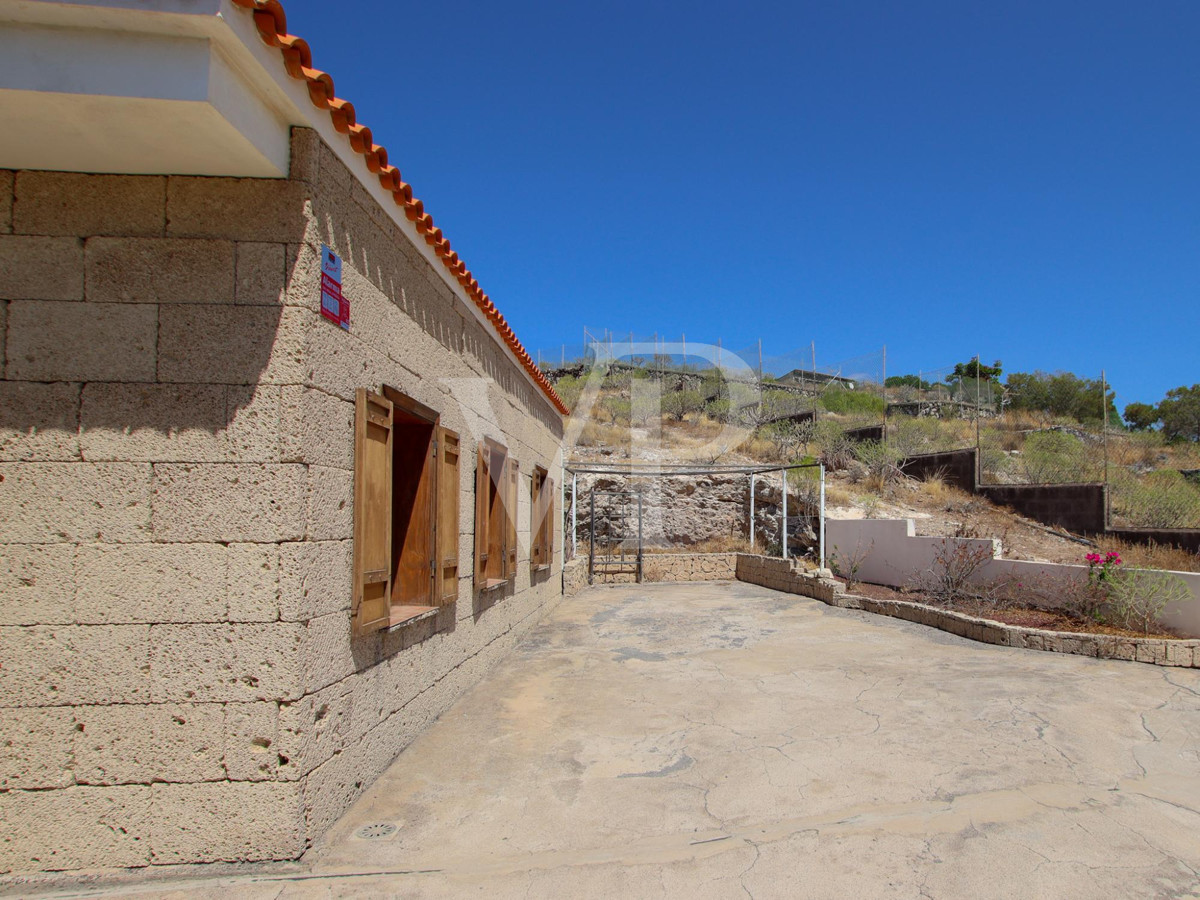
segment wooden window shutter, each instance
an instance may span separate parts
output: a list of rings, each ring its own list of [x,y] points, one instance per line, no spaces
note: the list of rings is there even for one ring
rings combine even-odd
[[[505,543],[506,563],[505,579],[515,579],[517,566],[517,519],[519,476],[519,463],[509,455],[506,466],[507,478],[505,485],[506,537]]]
[[[542,471],[535,467],[531,477],[531,515],[530,530],[531,534],[530,547],[530,565],[535,570],[542,565],[542,548],[541,513],[543,502],[543,483],[544,477]]]
[[[436,489],[437,493],[436,530],[436,604],[441,605],[450,605],[458,599],[459,546],[460,460],[461,447],[458,434],[439,425],[437,429],[437,459]]]
[[[392,580],[392,471],[394,428],[393,403],[385,397],[360,389],[356,393],[354,492],[352,631],[358,636],[386,627],[389,621]]]
[[[542,557],[541,565],[548,566],[552,565],[553,561],[555,501],[554,482],[553,478],[545,477],[542,484],[543,508],[543,515],[541,521],[542,547]]]
[[[489,472],[490,452],[486,444],[481,441],[478,446],[475,493],[476,498],[474,531],[475,537],[475,555],[474,586],[478,590],[485,586],[487,578],[487,566],[489,539],[489,505],[490,477]]]
[[[550,566],[552,562],[553,533],[554,483],[548,476],[544,469],[535,468],[532,479],[531,516],[531,540],[530,563],[534,570]]]

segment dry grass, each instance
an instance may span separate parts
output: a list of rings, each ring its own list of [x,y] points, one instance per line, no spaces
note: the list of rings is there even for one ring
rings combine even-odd
[[[577,443],[581,446],[628,446],[630,441],[629,429],[625,426],[601,423],[593,420],[585,423]]]
[[[741,535],[714,536],[696,543],[686,545],[680,544],[665,546],[645,546],[642,551],[646,555],[653,555],[691,553],[699,554],[712,553],[727,553],[738,552],[742,553],[761,552],[761,546],[757,551],[751,548],[747,537]]]
[[[1156,544],[1143,544],[1105,537],[1099,541],[1101,552],[1116,551],[1120,553],[1125,568],[1140,568],[1161,569],[1171,571],[1200,572],[1200,555],[1168,545]]]
[[[856,495],[842,486],[834,482],[827,480],[826,489],[826,502],[827,506],[849,507],[856,504]]]
[[[714,537],[697,543],[688,548],[686,552],[701,553],[717,553],[736,552],[747,553],[754,552],[747,537],[740,535]]]
[[[755,460],[765,462],[778,462],[780,458],[780,448],[777,442],[770,438],[755,434],[744,441],[736,448],[738,452]]]

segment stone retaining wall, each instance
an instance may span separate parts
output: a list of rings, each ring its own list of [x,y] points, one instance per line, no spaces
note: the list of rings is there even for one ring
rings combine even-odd
[[[738,553],[736,565],[736,577],[740,581],[756,584],[776,590],[810,597],[828,603],[833,603],[839,584],[834,580],[820,577],[806,570],[803,563],[798,560]]]
[[[737,554],[731,553],[697,554],[645,554],[643,561],[643,582],[690,582],[734,579]],[[586,556],[580,556],[563,567],[563,593],[569,596],[588,586],[588,560]],[[611,584],[636,583],[636,577],[632,574],[596,575],[595,584]]]

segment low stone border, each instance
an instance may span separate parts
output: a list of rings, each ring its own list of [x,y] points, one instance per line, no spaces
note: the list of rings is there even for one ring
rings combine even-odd
[[[1118,660],[1136,661],[1164,666],[1200,668],[1200,639],[1176,640],[1062,632],[1005,624],[911,601],[871,599],[845,592],[841,582],[812,573],[802,561],[740,553],[736,554],[658,554],[645,556],[644,577],[645,582],[718,580],[730,578],[816,599],[834,607],[861,610],[929,626],[966,638],[995,645]],[[575,559],[564,568],[564,586],[568,595],[586,586],[586,559]],[[620,581],[633,581],[632,575]]]
[[[1133,638],[1111,635],[1060,632],[1001,623],[911,601],[870,599],[845,592],[841,583],[809,573],[799,561],[740,554],[737,560],[737,579],[777,590],[807,596],[839,608],[856,609],[897,618],[932,627],[973,640],[996,645],[1109,659],[1135,661],[1164,666],[1200,668],[1200,639]]]
[[[1135,638],[1114,635],[1062,632],[1005,624],[923,604],[896,600],[877,600],[840,592],[831,605],[886,615],[929,626],[977,641],[1003,646],[1072,654],[1100,658],[1143,662],[1166,666],[1200,668],[1200,640],[1187,639]]]

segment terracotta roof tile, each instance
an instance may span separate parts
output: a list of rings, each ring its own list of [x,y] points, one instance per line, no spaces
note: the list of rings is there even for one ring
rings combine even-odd
[[[387,148],[374,143],[371,129],[357,122],[353,103],[336,96],[332,76],[313,67],[311,50],[304,39],[288,33],[285,12],[279,0],[231,0],[235,5],[251,12],[257,29],[264,43],[280,50],[285,69],[293,79],[305,81],[311,103],[319,109],[328,111],[334,128],[338,133],[346,135],[352,150],[364,157],[368,170],[378,176],[381,186],[392,193],[393,199],[435,252],[451,275],[457,279],[534,380],[561,413],[567,414],[569,410],[520,342],[503,316],[480,287],[472,275],[419,199],[414,198],[411,186],[402,181],[399,170],[389,164]]]

